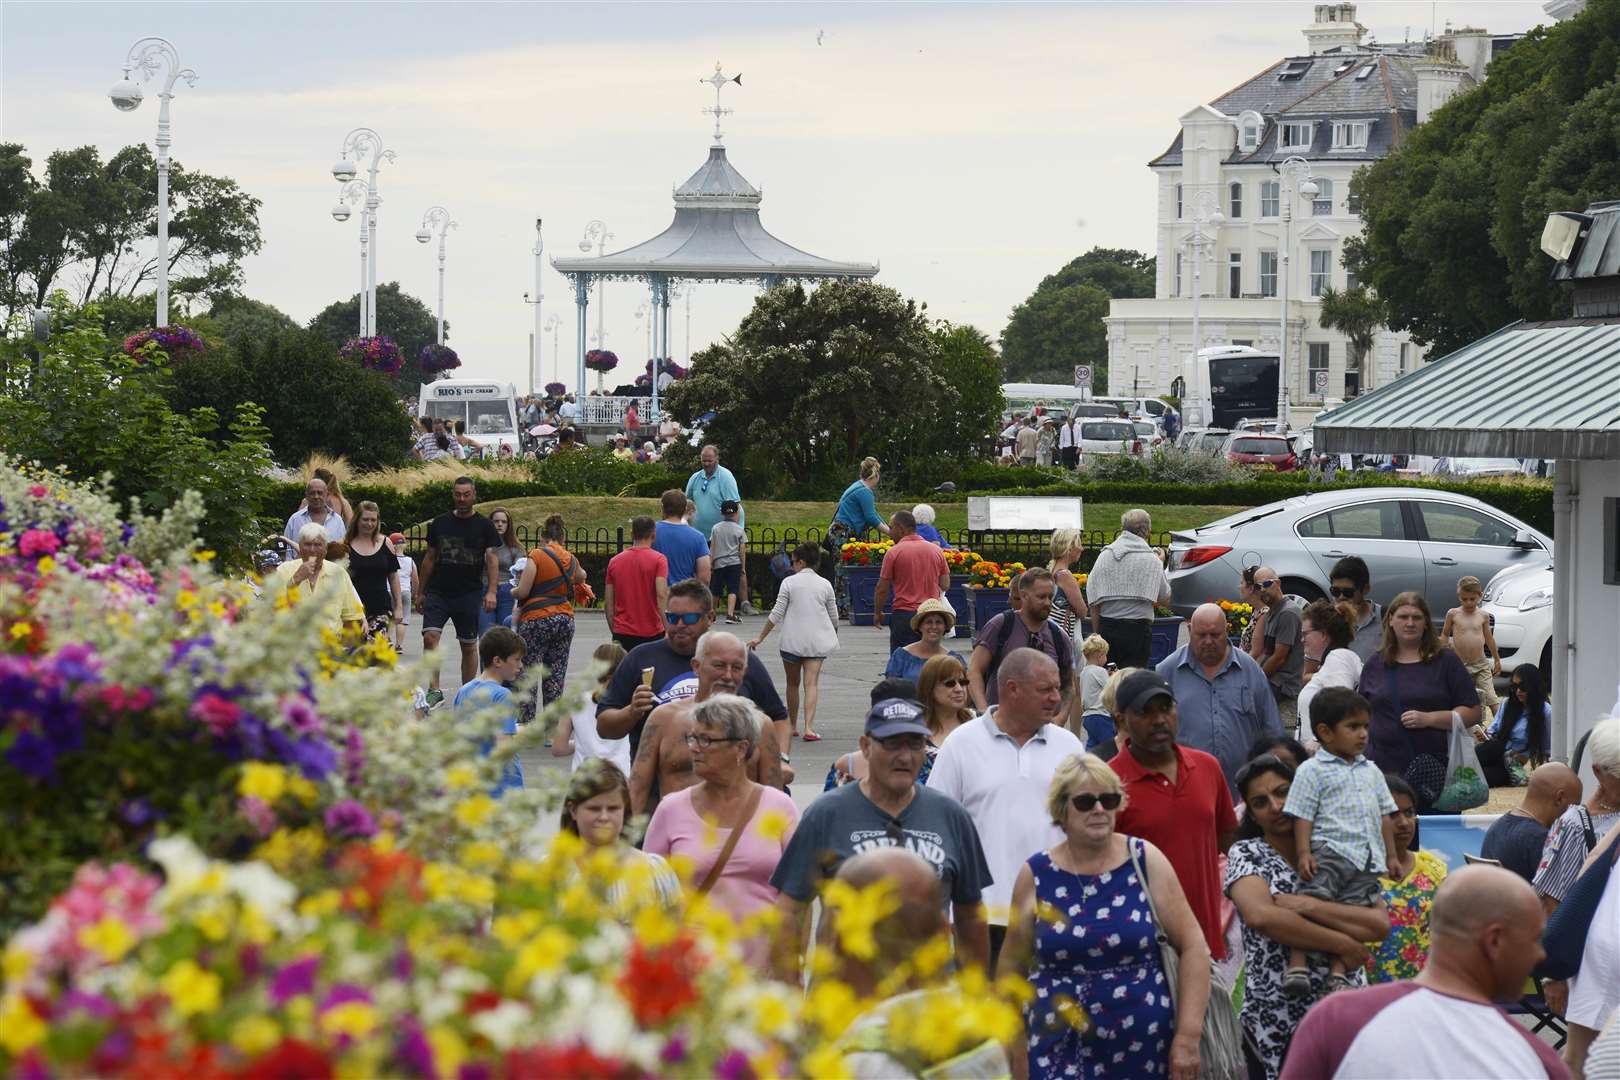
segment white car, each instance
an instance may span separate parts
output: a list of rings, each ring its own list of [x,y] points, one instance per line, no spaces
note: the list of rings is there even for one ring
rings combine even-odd
[[[1121,418],[1113,420],[1081,420],[1079,438],[1082,456],[1097,454],[1101,455],[1140,454],[1142,446],[1141,437],[1131,421]]]
[[[1506,568],[1490,579],[1483,596],[1482,607],[1493,620],[1494,635],[1501,657],[1504,675],[1509,675],[1515,667],[1527,662],[1539,665],[1545,688],[1551,689],[1551,646],[1554,614],[1553,601],[1554,573],[1550,562]]]

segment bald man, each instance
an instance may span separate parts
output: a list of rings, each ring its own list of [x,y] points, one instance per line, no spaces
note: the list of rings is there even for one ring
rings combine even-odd
[[[1158,674],[1170,684],[1180,714],[1179,744],[1212,754],[1219,762],[1230,788],[1237,770],[1245,763],[1248,749],[1258,735],[1282,733],[1278,707],[1259,663],[1229,643],[1225,612],[1213,603],[1197,607],[1188,623],[1189,641],[1157,665]]]
[[[1483,838],[1481,857],[1496,861],[1528,882],[1533,880],[1550,826],[1572,805],[1579,802],[1582,790],[1579,778],[1569,766],[1558,762],[1548,762],[1532,771],[1522,802],[1498,818]]]
[[[1431,948],[1425,969],[1415,980],[1337,992],[1317,1003],[1296,1032],[1281,1074],[1282,1080],[1318,1080],[1329,1077],[1467,1077],[1481,1080],[1566,1079],[1570,1074],[1551,1046],[1509,1017],[1494,1003],[1518,1000],[1531,969],[1545,956],[1540,942],[1545,920],[1534,889],[1512,872],[1495,866],[1467,866],[1449,875],[1438,889],[1430,914]]]

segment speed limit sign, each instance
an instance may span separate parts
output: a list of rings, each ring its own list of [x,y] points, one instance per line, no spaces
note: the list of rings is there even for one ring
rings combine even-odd
[[[1087,390],[1092,389],[1093,371],[1091,365],[1075,365],[1073,371],[1074,383],[1075,387]]]
[[[1322,396],[1326,394],[1328,386],[1328,372],[1324,370],[1312,371],[1312,390],[1315,395]]]

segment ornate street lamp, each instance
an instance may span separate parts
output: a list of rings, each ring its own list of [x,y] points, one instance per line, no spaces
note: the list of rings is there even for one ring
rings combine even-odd
[[[332,167],[332,174],[339,184],[345,187],[357,177],[357,163],[369,155],[368,174],[365,184],[365,201],[366,229],[372,238],[377,237],[376,209],[380,202],[377,185],[377,175],[382,161],[394,161],[396,156],[393,151],[384,148],[381,138],[372,128],[360,127],[352,130],[345,138],[340,149],[340,158]],[[362,336],[377,336],[376,292],[378,251],[373,250],[368,263],[365,296],[362,306],[368,316]]]
[[[371,321],[369,315],[370,303],[368,269],[369,232],[367,216],[363,211],[360,216],[360,288],[357,294],[359,319],[358,336],[366,336]],[[365,182],[358,180],[350,180],[341,187],[339,200],[331,210],[332,217],[340,223],[346,221],[351,215],[350,205],[361,202],[365,197],[367,189]]]
[[[446,236],[448,229],[459,227],[457,223],[451,220],[449,212],[442,206],[434,206],[425,212],[421,226],[415,235],[418,242],[425,244],[433,239],[433,227],[437,227],[438,245],[437,344],[444,345],[444,303],[446,248]]]
[[[1201,269],[1207,249],[1215,243],[1216,235],[1205,231],[1206,227],[1218,230],[1226,219],[1218,208],[1218,197],[1212,189],[1204,188],[1195,193],[1192,202],[1193,230],[1185,240],[1192,263],[1192,337],[1193,378],[1189,386],[1190,398],[1182,404],[1187,426],[1200,426],[1207,423],[1209,398],[1207,365],[1202,362],[1200,355],[1202,345],[1200,319]]]
[[[589,254],[594,242],[599,258],[605,253],[606,243],[614,237],[603,221],[594,218],[586,226],[581,240],[578,245],[581,252]],[[605,279],[598,277],[598,325],[596,333],[596,344],[598,348],[606,348],[604,315],[605,311]]]

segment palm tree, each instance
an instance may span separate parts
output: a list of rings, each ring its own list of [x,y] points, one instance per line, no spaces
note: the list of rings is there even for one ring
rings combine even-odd
[[[1340,332],[1346,336],[1350,350],[1351,367],[1365,374],[1369,371],[1365,362],[1374,344],[1377,331],[1387,324],[1388,314],[1386,304],[1367,287],[1359,285],[1353,288],[1340,291],[1329,287],[1321,293],[1318,321],[1323,328]]]

